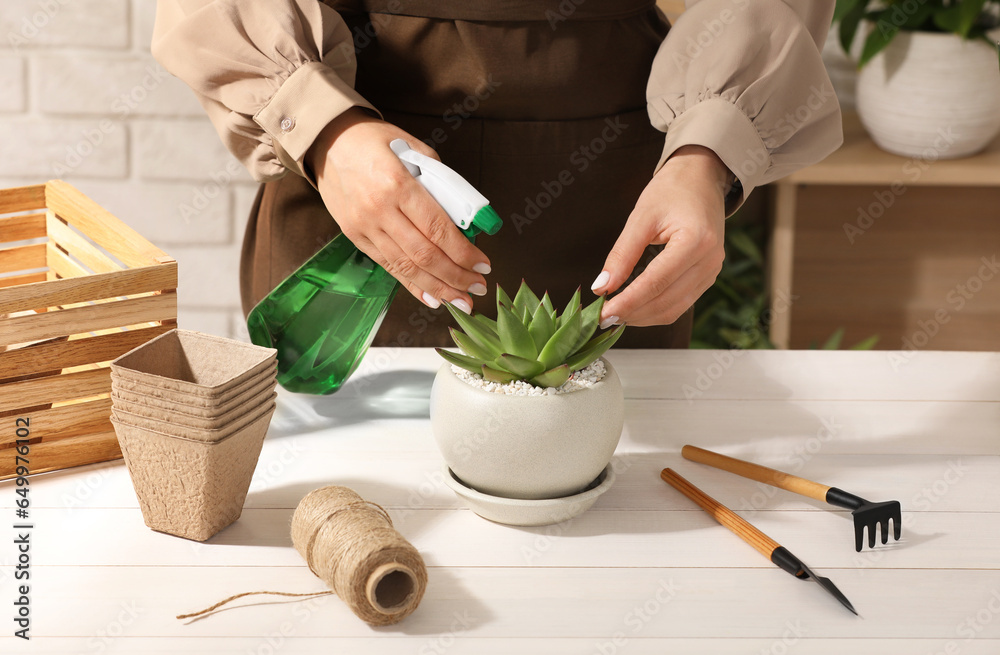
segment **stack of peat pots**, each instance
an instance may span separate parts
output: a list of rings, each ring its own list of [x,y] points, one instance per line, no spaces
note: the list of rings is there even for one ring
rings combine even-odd
[[[203,542],[239,518],[275,405],[277,364],[275,350],[191,331],[172,330],[119,357],[111,365],[112,391],[112,421],[148,528]]]

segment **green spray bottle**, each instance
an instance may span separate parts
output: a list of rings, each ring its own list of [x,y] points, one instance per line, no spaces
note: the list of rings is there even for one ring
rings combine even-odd
[[[324,395],[336,392],[362,361],[399,287],[399,282],[341,234],[325,246],[256,305],[247,317],[249,336],[254,344],[277,349],[279,384],[289,391]],[[390,147],[414,177],[430,193],[460,230],[471,240],[478,233],[496,234],[503,223],[485,197],[457,173],[440,162],[413,151],[401,138],[390,142]]]

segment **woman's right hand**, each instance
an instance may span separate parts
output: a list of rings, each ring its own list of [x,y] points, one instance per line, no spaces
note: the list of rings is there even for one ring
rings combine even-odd
[[[411,175],[388,146],[393,139],[404,139],[416,152],[439,159],[434,150],[397,127],[379,119],[358,108],[353,108],[332,121],[320,134],[306,155],[306,164],[311,168],[324,203],[345,235],[358,247],[402,283],[418,300],[435,309],[445,300],[470,313],[473,301],[469,294],[486,295],[485,275],[490,272],[489,259],[465,237],[431,195]]]

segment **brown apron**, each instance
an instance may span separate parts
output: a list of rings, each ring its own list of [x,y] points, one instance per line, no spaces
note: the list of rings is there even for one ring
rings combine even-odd
[[[494,236],[479,236],[476,243],[491,260],[493,272],[487,276],[491,294],[474,300],[476,309],[495,315],[492,288],[497,282],[512,294],[524,277],[537,292],[547,289],[557,305],[564,304],[581,284],[585,303],[594,298],[589,289],[652,172],[665,142],[662,134],[651,127],[645,107],[645,87],[654,55],[669,26],[652,0],[564,0],[560,3],[534,0],[371,0],[330,2],[352,28],[358,60],[357,89],[393,123],[435,147],[442,159],[482,192],[504,220],[504,227]],[[241,263],[241,290],[244,313],[340,231],[317,193],[302,177],[290,175],[261,187],[246,230]],[[378,333],[373,345],[432,346],[450,345],[447,327],[452,322],[443,308],[432,311],[401,288]],[[675,325],[628,329],[619,344],[623,347],[688,347],[692,319],[690,310]],[[650,247],[638,270],[659,250]]]

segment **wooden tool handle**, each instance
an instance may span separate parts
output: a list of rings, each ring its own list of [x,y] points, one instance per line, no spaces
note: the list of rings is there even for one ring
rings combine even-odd
[[[779,544],[757,529],[745,520],[717,501],[706,494],[670,468],[661,470],[661,478],[697,504],[721,524],[729,529],[763,555],[769,559],[776,548],[780,548]]]
[[[750,479],[754,480],[808,497],[825,502],[830,486],[822,484],[769,468],[720,454],[690,445],[685,445],[682,449],[682,455],[687,459],[704,464]]]

